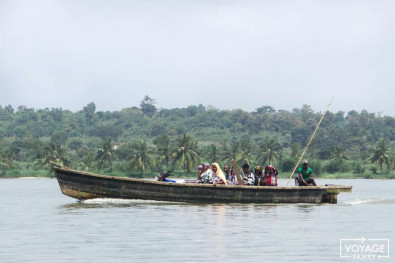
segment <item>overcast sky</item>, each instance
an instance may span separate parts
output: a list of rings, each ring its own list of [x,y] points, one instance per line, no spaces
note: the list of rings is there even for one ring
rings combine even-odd
[[[144,96],[148,95],[156,100],[158,108],[171,108],[202,104],[224,109],[240,108],[249,111],[268,104],[276,109],[292,110],[308,103],[316,111],[323,111],[333,95],[332,111],[366,110],[395,117],[395,1],[357,0],[322,1],[236,0],[179,0],[104,1],[96,0],[34,1],[0,0],[0,105],[26,106],[36,108],[61,108],[77,111],[90,102],[95,102],[98,110],[119,110],[126,107],[137,106]]]

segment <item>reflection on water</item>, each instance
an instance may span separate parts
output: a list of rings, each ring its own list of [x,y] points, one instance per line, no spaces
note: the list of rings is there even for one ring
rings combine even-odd
[[[72,203],[61,205],[60,208],[65,209],[69,209],[100,208],[123,207],[130,207],[143,206],[152,205],[159,206],[164,205],[162,206],[181,205],[185,203],[177,202],[158,201],[152,200],[145,200],[129,199],[97,198],[98,199],[93,199],[81,201],[77,201]]]
[[[300,204],[296,206],[298,209],[300,211],[304,213],[310,213],[314,210],[316,206],[323,205],[321,204],[317,205],[311,204]]]
[[[236,208],[241,211],[249,211],[257,209],[262,210],[260,209],[271,211],[277,207],[283,207],[287,206],[292,207],[298,207],[303,211],[307,211],[311,210],[314,206],[321,205],[328,205],[326,204],[244,204],[236,203],[226,204],[220,203],[216,204],[216,203],[211,204],[207,203],[194,203],[180,202],[162,201],[150,200],[128,199],[106,198],[98,198],[81,201],[74,201],[71,203],[61,205],[60,208],[93,208],[124,207],[147,206],[189,206],[208,207],[212,207],[216,210],[222,211],[226,211],[226,208]]]
[[[395,181],[368,180],[340,181],[332,180],[332,184],[350,184],[354,186],[352,194],[340,194],[338,205],[328,204],[197,204],[151,201],[147,200],[97,199],[78,202],[61,194],[56,180],[0,180],[0,262],[181,262],[339,262],[339,240],[343,238],[387,238],[393,241],[395,237],[393,225],[395,202],[393,192]],[[389,261],[381,258],[380,262],[392,262],[394,251]]]

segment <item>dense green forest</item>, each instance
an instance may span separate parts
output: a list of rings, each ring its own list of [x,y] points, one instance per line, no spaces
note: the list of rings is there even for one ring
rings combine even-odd
[[[77,112],[56,108],[35,109],[20,106],[15,109],[11,106],[0,106],[0,177],[29,176],[42,173],[50,174],[50,166],[52,161],[77,169],[131,176],[142,175],[151,175],[156,171],[158,166],[182,174],[194,172],[200,162],[218,162],[222,165],[229,164],[231,159],[237,159],[240,164],[246,162],[252,165],[262,165],[273,164],[283,173],[290,174],[309,138],[317,125],[322,113],[313,111],[310,106],[304,105],[291,111],[277,110],[270,106],[260,106],[253,112],[247,112],[241,109],[223,110],[201,105],[170,109],[157,109],[154,100],[146,96],[138,107],[125,108],[119,111],[97,111],[94,102],[90,103]],[[367,177],[379,175],[394,179],[395,161],[393,148],[395,144],[395,118],[390,116],[381,116],[364,110],[360,112],[352,111],[327,112],[315,137],[306,154],[316,174],[344,174]]]

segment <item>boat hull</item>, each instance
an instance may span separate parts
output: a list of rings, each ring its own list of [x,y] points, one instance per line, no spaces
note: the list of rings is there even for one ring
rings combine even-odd
[[[341,192],[351,192],[351,186],[284,187],[262,186],[236,186],[196,184],[189,184],[169,183],[130,178],[114,177],[82,172],[66,168],[54,167],[55,173],[63,194],[81,200],[97,198],[108,198],[139,199],[165,201],[187,202],[200,203],[337,203],[337,194]]]

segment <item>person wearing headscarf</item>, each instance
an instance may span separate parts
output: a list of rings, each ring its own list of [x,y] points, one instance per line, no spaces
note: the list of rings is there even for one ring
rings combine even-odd
[[[213,172],[210,168],[210,164],[208,163],[204,163],[203,166],[203,171],[201,175],[201,179],[197,182],[199,183],[204,184],[212,184],[213,182]]]
[[[273,165],[269,165],[265,167],[264,174],[261,181],[261,185],[266,186],[277,186],[277,178],[278,172],[274,166]]]
[[[213,163],[210,168],[213,172],[213,183],[214,185],[219,184],[223,184],[228,185],[225,174],[223,172],[218,164],[219,163]]]
[[[230,169],[228,183],[232,185],[237,185],[238,183],[237,178],[235,172],[235,170],[232,166]]]

